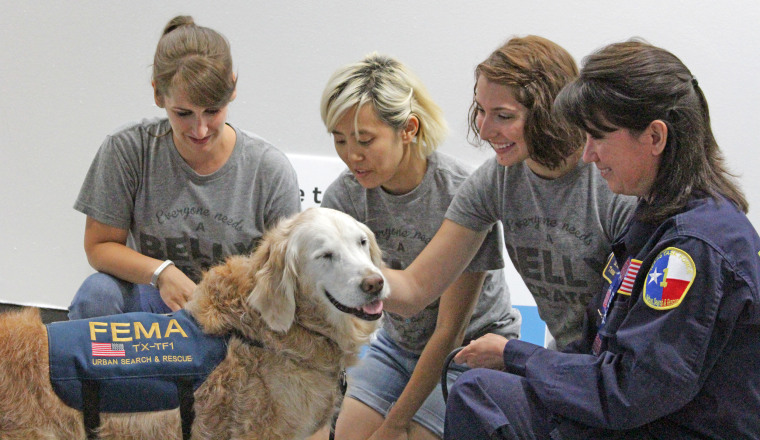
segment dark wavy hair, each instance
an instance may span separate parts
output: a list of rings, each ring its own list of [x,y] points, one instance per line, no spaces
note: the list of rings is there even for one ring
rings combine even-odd
[[[652,121],[661,120],[666,124],[668,131],[667,142],[656,178],[639,215],[642,220],[659,222],[682,210],[695,193],[713,196],[724,196],[746,213],[749,205],[742,192],[725,166],[723,156],[712,132],[707,101],[696,79],[679,58],[665,50],[651,45],[639,39],[633,39],[626,42],[611,44],[584,58],[579,78],[562,91],[555,101],[555,111],[572,124],[597,137],[621,128],[630,130],[634,134],[640,134]]]
[[[572,56],[564,49],[550,40],[538,36],[512,37],[475,68],[475,80],[482,76],[490,81],[510,88],[516,100],[528,109],[524,134],[531,159],[551,169],[555,169],[563,165],[567,157],[583,146],[583,135],[581,130],[554,116],[552,110],[554,99],[564,86],[578,77],[578,68]],[[477,105],[473,99],[469,114],[469,124],[470,142],[474,145],[481,145],[480,134],[476,123]]]

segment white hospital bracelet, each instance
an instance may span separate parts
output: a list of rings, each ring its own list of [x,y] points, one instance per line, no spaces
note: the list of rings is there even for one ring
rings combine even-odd
[[[156,288],[158,288],[158,281],[159,277],[164,270],[170,265],[174,265],[174,263],[170,260],[166,260],[155,270],[151,278],[150,285]]]

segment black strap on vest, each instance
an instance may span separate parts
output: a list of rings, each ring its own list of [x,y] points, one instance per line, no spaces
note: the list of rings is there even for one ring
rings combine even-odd
[[[98,438],[97,431],[100,425],[100,403],[99,384],[96,380],[82,379],[82,386],[83,412],[83,422],[87,440],[95,440]],[[183,440],[190,440],[191,430],[194,419],[194,392],[192,380],[181,378],[177,382],[180,415],[181,419],[182,435]]]
[[[344,397],[347,389],[347,379],[346,370],[341,370],[339,378],[339,385],[341,393]],[[338,413],[334,414],[330,428],[329,436],[329,440],[335,440],[335,434],[336,424],[338,416]]]
[[[83,414],[83,422],[87,439],[92,440],[97,439],[97,430],[100,425],[99,408],[100,404],[99,385],[97,381],[85,379],[82,382]]]
[[[100,425],[99,409],[100,405],[99,384],[94,380],[82,379],[82,390],[84,425],[88,440],[97,440],[97,430]],[[190,438],[192,425],[194,421],[194,390],[192,381],[185,378],[178,378],[176,382],[177,386],[183,440],[189,440]],[[263,343],[256,340],[252,340],[237,330],[233,330],[232,333],[251,345],[257,347],[264,347]],[[343,371],[341,378],[341,389],[344,394],[346,384],[345,371]]]
[[[180,378],[177,382],[179,405],[182,429],[182,436],[183,440],[190,440],[191,429],[194,419],[194,394],[193,385],[190,380]]]

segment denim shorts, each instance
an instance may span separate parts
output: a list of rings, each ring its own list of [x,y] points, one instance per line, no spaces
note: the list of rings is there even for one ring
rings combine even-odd
[[[420,356],[398,346],[383,329],[380,329],[359,363],[348,370],[348,389],[346,395],[365,404],[385,417],[392,406],[396,402],[409,381]],[[413,420],[439,436],[443,436],[445,408],[440,381],[441,371],[429,372],[434,375],[438,383],[413,418]],[[463,371],[467,370],[466,366],[452,363],[448,371],[448,383],[449,389]]]

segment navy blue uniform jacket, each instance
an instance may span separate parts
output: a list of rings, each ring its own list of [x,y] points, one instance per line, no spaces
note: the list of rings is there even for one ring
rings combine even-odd
[[[724,199],[701,198],[692,200],[685,211],[656,226],[634,220],[616,241],[604,276],[610,283],[587,312],[585,338],[559,353],[520,341],[509,341],[503,355],[508,372],[525,376],[539,399],[562,420],[560,431],[568,437],[590,438],[595,428],[621,430],[643,427],[657,438],[720,438],[731,439],[760,438],[760,238],[744,214]]]

